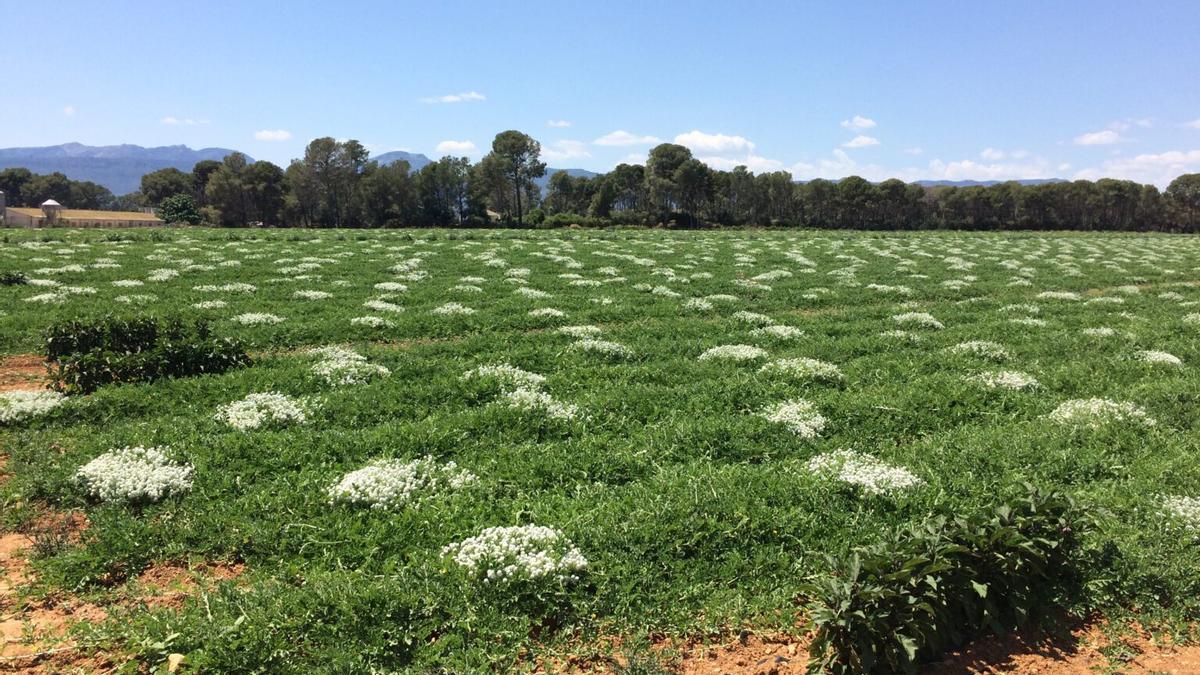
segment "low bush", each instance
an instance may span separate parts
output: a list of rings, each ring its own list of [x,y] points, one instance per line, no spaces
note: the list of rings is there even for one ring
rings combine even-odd
[[[830,559],[832,570],[806,586],[809,613],[817,632],[810,647],[809,673],[914,673],[918,664],[984,630],[999,632],[1025,622],[1034,610],[1051,605],[1071,579],[1071,558],[1081,521],[1071,498],[1030,487],[1028,495],[974,517],[932,517],[913,529],[901,531],[884,543],[854,550],[845,561]]]
[[[9,286],[26,285],[28,282],[26,275],[20,272],[12,271],[0,271],[0,286]]]
[[[46,358],[53,388],[69,394],[89,393],[106,384],[153,381],[164,378],[193,376],[205,373],[217,373],[250,364],[250,359],[241,343],[231,339],[213,336],[208,321],[178,317],[162,318],[147,316],[128,318],[109,315],[96,319],[81,319],[57,323],[48,329],[45,340]]]

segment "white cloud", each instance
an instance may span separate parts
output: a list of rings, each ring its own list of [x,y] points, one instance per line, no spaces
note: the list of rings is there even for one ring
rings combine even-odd
[[[864,135],[859,135],[847,142],[842,144],[842,148],[860,148],[880,145],[880,141],[876,138]]]
[[[418,100],[423,103],[431,104],[440,103],[450,103],[473,102],[483,101],[487,99],[484,94],[474,91],[470,91],[456,94],[450,94],[434,97],[425,97]]]
[[[1084,146],[1101,145],[1108,145],[1117,143],[1122,140],[1118,132],[1111,129],[1101,131],[1086,133],[1076,137],[1073,144]]]
[[[1007,154],[1002,150],[989,147],[984,149],[980,154],[980,157],[985,160],[994,161],[1003,159]]]
[[[623,163],[628,164],[643,165],[647,162],[648,154],[643,152],[644,153],[631,153],[624,156],[614,165]]]
[[[76,111],[75,107],[71,105],[67,105],[63,107],[62,112],[64,116],[71,117],[75,115]]]
[[[656,137],[648,135],[638,135],[622,130],[617,130],[594,140],[593,144],[600,146],[621,146],[650,145],[659,143],[660,139]]]
[[[1019,149],[1011,152],[1010,156],[1015,159],[1023,159],[1029,156],[1029,151],[1024,149]]]
[[[254,133],[255,140],[273,142],[286,141],[291,139],[292,135],[289,131],[281,129],[275,130],[259,130]]]
[[[1153,128],[1153,121],[1148,118],[1128,118],[1115,121],[1108,125],[1108,128],[1120,132],[1124,132],[1134,127],[1145,128]]]
[[[571,126],[571,122],[566,120],[549,120],[546,125],[553,128],[566,128]]]
[[[461,141],[449,140],[444,140],[435,147],[435,151],[439,153],[457,153],[462,154],[472,152],[476,150],[475,144],[468,140]]]
[[[1200,130],[1200,118],[1192,121],[1185,124],[1184,126]]]
[[[579,158],[591,157],[584,142],[573,140],[559,140],[549,146],[543,146],[541,154],[542,159],[555,162]]]
[[[175,126],[191,126],[205,124],[209,124],[209,120],[198,120],[191,118],[178,118],[171,116],[166,116],[159,122],[164,125]]]
[[[863,130],[873,128],[876,126],[876,122],[872,119],[857,115],[855,116],[840,123],[843,128],[854,130]]]
[[[751,153],[756,145],[742,136],[734,136],[722,134],[709,134],[696,130],[675,136],[674,142],[684,146],[698,153],[708,153],[719,156],[724,156],[739,153]]]
[[[981,181],[1050,178],[1058,177],[1044,158],[1035,158],[1026,162],[994,162],[982,163],[969,159],[947,162],[935,158],[930,162],[923,178],[934,180],[976,180]]]
[[[904,154],[912,155],[914,156],[923,154],[924,150],[920,147],[911,147],[904,150]]]
[[[1171,151],[1154,154],[1142,154],[1132,157],[1122,157],[1105,161],[1099,167],[1084,169],[1076,173],[1075,178],[1091,180],[1105,177],[1125,179],[1164,187],[1180,175],[1200,171],[1200,149],[1188,151]]]

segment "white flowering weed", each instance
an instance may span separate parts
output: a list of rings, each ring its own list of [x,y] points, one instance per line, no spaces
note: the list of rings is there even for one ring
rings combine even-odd
[[[711,348],[702,353],[698,358],[700,361],[715,360],[748,361],[768,357],[769,353],[762,348],[750,345],[737,344],[733,345],[724,345]]]
[[[1167,513],[1183,522],[1190,528],[1200,530],[1200,498],[1184,496],[1170,496],[1163,499],[1163,506]]]
[[[820,435],[827,423],[826,418],[819,413],[813,403],[800,399],[780,403],[769,406],[757,415],[771,422],[781,424],[787,427],[791,432],[804,439],[811,439]]]
[[[581,416],[577,406],[557,401],[547,393],[529,388],[517,388],[502,393],[502,401],[510,408],[525,411],[540,413],[551,419],[563,421],[569,421]]]
[[[858,487],[867,495],[888,495],[914,488],[922,484],[921,480],[905,468],[891,465],[870,455],[849,449],[840,449],[813,457],[807,464],[808,471]]]
[[[291,424],[304,424],[307,420],[308,410],[306,405],[293,398],[277,392],[252,393],[241,400],[221,406],[215,416],[216,420],[227,424],[240,431],[247,431],[269,426],[281,426]]]
[[[969,381],[991,389],[999,389],[1022,390],[1035,388],[1040,385],[1035,378],[1025,373],[1017,371],[998,371],[980,373],[967,377]]]
[[[0,424],[13,424],[46,415],[63,405],[68,400],[66,396],[58,392],[46,391],[19,391],[0,392]]]
[[[1157,424],[1141,407],[1129,402],[1119,402],[1102,398],[1071,400],[1064,402],[1048,415],[1049,419],[1060,424],[1096,429],[1110,424],[1130,422],[1149,427]]]
[[[409,461],[393,459],[374,460],[361,468],[348,473],[339,481],[328,488],[328,495],[332,503],[341,503],[383,510],[393,510],[416,504],[422,499],[439,493],[458,490],[476,481],[477,477],[470,472],[459,469],[453,461],[441,465],[430,456]]]
[[[500,383],[502,390],[531,389],[539,389],[545,384],[546,378],[539,374],[527,371],[507,363],[482,365],[466,372],[460,378],[465,381],[478,380],[492,380]]]
[[[937,330],[943,329],[944,325],[929,313],[923,312],[908,312],[891,316],[892,320],[899,324]]]
[[[89,495],[106,502],[154,502],[168,496],[181,494],[190,490],[192,486],[192,466],[172,461],[168,456],[170,447],[139,447],[113,449],[97,457],[78,469],[76,477]]]
[[[633,356],[633,352],[630,348],[615,342],[591,338],[578,339],[569,348],[576,351],[596,353],[611,357],[624,358]]]
[[[235,322],[244,325],[252,326],[263,325],[273,325],[283,322],[285,318],[269,313],[244,313],[231,318]]]
[[[759,371],[765,374],[780,374],[799,378],[832,381],[841,380],[843,375],[839,368],[834,364],[810,358],[802,357],[798,358],[787,358],[778,360],[765,364]]]
[[[350,349],[334,346],[312,349],[309,353],[319,356],[320,360],[312,366],[311,371],[331,385],[338,386],[364,383],[374,378],[390,375],[390,370],[382,365],[369,363],[364,356]]]
[[[576,581],[580,573],[588,568],[588,560],[559,530],[543,526],[525,525],[521,526],[486,528],[474,537],[443,547],[441,554],[449,557],[476,579],[489,583],[551,579],[561,582]]]

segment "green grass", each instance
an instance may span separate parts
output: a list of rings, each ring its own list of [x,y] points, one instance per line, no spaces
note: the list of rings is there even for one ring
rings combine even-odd
[[[132,308],[114,301],[120,295],[153,294],[145,312],[191,311],[213,319],[218,334],[244,338],[257,355],[254,367],[221,375],[102,389],[37,420],[0,430],[12,477],[0,489],[4,525],[15,528],[33,516],[31,505],[85,509],[92,523],[84,542],[37,561],[45,588],[103,597],[155,561],[245,561],[249,574],[175,609],[115,615],[89,637],[155,667],[171,652],[185,652],[190,666],[209,672],[511,669],[531,665],[531,653],[589,643],[599,635],[702,634],[748,625],[787,626],[794,620],[797,591],[826,553],[840,553],[935,512],[970,512],[1023,492],[1022,481],[1070,492],[1099,520],[1087,542],[1085,605],[1193,618],[1198,606],[1197,531],[1163,513],[1163,495],[1199,496],[1200,326],[1183,321],[1200,306],[1200,242],[1161,235],[598,231],[172,231],[10,231],[0,250],[0,269],[97,290],[48,305],[24,300],[54,288],[0,286],[0,352],[37,352],[41,330],[57,320]],[[438,552],[488,526],[528,523],[559,528],[591,563],[581,582],[544,593],[500,593],[470,581]],[[428,454],[476,473],[477,485],[394,513],[330,506],[324,490],[344,474],[378,457],[414,458]],[[195,467],[195,485],[188,495],[143,508],[94,504],[72,479],[77,468],[109,448],[166,444]],[[560,423],[495,405],[496,391],[459,378],[475,366],[502,361],[547,376],[546,392],[586,412],[586,419]],[[872,497],[806,470],[809,458],[839,448],[853,448],[914,472],[925,485],[904,494]],[[269,389],[319,402],[306,426],[240,433],[212,419],[218,406]],[[707,348],[728,344],[758,344],[774,358],[811,357],[840,366],[841,382],[802,381],[757,373],[762,364],[696,360]],[[1151,429],[1122,424],[1091,431],[1060,426],[1044,418],[1062,401],[1094,397],[1134,402],[1158,421]],[[349,343],[392,375],[366,384],[334,388],[313,377],[303,346]],[[806,441],[753,413],[789,398],[811,400],[829,421],[820,437]],[[635,354],[624,360],[574,350],[554,326],[591,324]],[[382,314],[361,304],[384,295],[373,284],[398,279],[389,268],[416,256],[425,275],[388,299],[405,311]],[[1042,384],[1032,391],[986,390],[964,378],[999,368],[1028,372]],[[733,312],[754,311],[806,332],[794,340],[755,337]],[[946,329],[911,328],[919,343],[881,336],[906,311],[930,312]],[[966,340],[994,340],[1010,353],[1001,364],[945,351]],[[510,268],[528,268],[527,285],[553,294],[537,301],[513,293]],[[126,288],[111,285],[165,268],[181,271],[174,279]],[[1134,354],[1152,348],[1182,358],[1182,368],[1143,363]],[[286,317],[273,326],[243,326],[228,319],[248,311]],[[1036,304],[1043,328],[1012,323],[1014,304]],[[735,294],[706,312],[684,309],[686,298]],[[452,300],[478,310],[468,317],[442,317],[429,311]],[[772,270],[793,272],[756,290],[735,282]],[[204,293],[193,286],[253,283],[254,293]],[[349,323],[362,315],[382,315],[394,324],[377,330]],[[463,277],[483,277],[480,294],[453,292]],[[1081,301],[1038,299],[1042,291],[1076,291]],[[296,300],[300,289],[330,291],[330,300]],[[570,285],[563,273],[604,281],[600,287]],[[563,310],[566,319],[529,317],[540,306]],[[909,287],[906,297],[868,288],[869,283]],[[308,258],[322,259],[318,269],[280,273]],[[682,298],[639,290],[640,284],[670,287]],[[227,300],[223,309],[191,310],[192,303]],[[1082,333],[1100,325],[1117,329],[1111,338]],[[484,264],[486,251],[507,262],[507,268]],[[97,259],[114,259],[120,268],[91,268]],[[47,272],[74,263],[84,272]],[[960,289],[942,284],[970,277]]]

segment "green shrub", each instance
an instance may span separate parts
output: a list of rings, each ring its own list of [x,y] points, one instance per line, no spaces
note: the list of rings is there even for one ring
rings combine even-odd
[[[832,571],[807,586],[808,608],[817,633],[810,647],[809,673],[914,673],[918,664],[986,629],[998,632],[1027,621],[1032,610],[1049,605],[1070,578],[1070,564],[1080,520],[1071,498],[1030,488],[1028,496],[970,518],[931,517],[918,527],[900,532],[883,544],[857,549],[844,561],[831,560]]]
[[[28,283],[26,275],[20,272],[12,271],[2,271],[0,274],[0,286],[7,286],[24,285]]]
[[[53,388],[68,394],[91,392],[106,384],[115,383],[146,382],[164,378],[223,372],[229,369],[248,365],[251,359],[238,341],[213,336],[208,322],[200,319],[141,317],[126,318],[108,315],[101,318],[73,320],[52,325],[46,333],[45,348]]]

